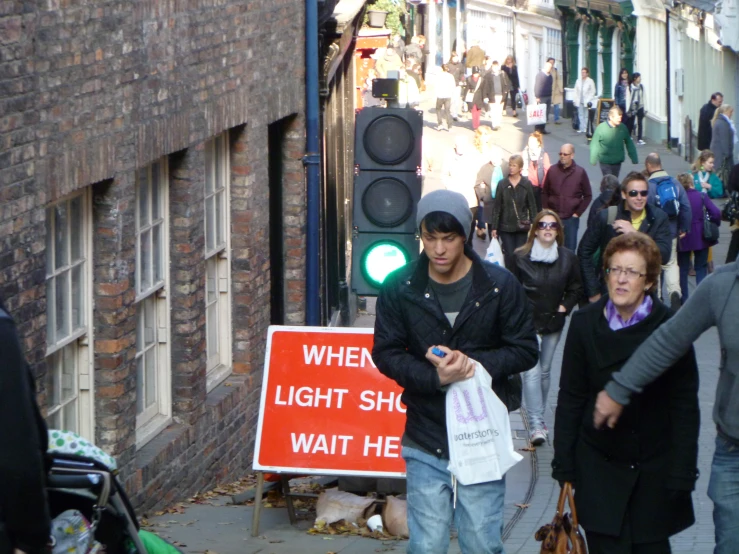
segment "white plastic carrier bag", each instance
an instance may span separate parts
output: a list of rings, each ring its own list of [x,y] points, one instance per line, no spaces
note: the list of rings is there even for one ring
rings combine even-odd
[[[542,125],[546,124],[547,120],[547,111],[546,104],[531,104],[526,106],[527,120],[527,125]]]
[[[505,268],[505,264],[502,249],[499,240],[495,238],[492,238],[486,252],[485,260]]]
[[[469,485],[500,480],[506,472],[524,458],[514,450],[507,407],[497,396],[492,389],[492,378],[479,362],[475,362],[475,373],[472,378],[451,384],[446,393],[446,420],[450,461],[448,469],[460,484]]]

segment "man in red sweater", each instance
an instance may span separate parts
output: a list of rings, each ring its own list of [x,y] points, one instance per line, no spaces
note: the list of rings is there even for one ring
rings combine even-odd
[[[578,232],[580,217],[588,207],[592,199],[592,191],[589,179],[584,169],[576,164],[574,160],[574,154],[575,150],[573,144],[565,144],[560,147],[558,163],[551,166],[545,177],[541,190],[542,208],[554,210],[563,221],[565,247],[575,252],[577,247]]]

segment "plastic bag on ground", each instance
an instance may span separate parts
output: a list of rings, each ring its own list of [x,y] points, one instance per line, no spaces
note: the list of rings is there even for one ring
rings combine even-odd
[[[446,420],[450,460],[448,469],[463,486],[498,480],[514,465],[524,458],[514,450],[508,412],[505,405],[492,390],[492,378],[479,362],[475,362],[475,373],[472,378],[451,384],[446,393]]]
[[[385,505],[382,512],[385,531],[393,536],[406,538],[409,537],[409,533],[407,517],[407,501],[393,496],[387,496]]]
[[[316,525],[320,520],[326,525],[342,520],[345,520],[350,523],[356,523],[358,519],[362,517],[365,511],[376,499],[371,497],[361,497],[347,492],[339,491],[338,488],[332,488],[325,491],[319,495],[316,506]]]

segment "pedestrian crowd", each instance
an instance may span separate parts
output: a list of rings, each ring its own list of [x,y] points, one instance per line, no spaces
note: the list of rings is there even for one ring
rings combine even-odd
[[[465,54],[474,64],[463,78],[462,62],[455,53],[443,71],[450,74],[441,95],[468,101],[475,134],[472,142],[459,135],[442,169],[445,188],[425,195],[418,204],[417,224],[423,247],[421,258],[389,275],[378,297],[373,358],[379,370],[403,387],[408,419],[401,445],[407,472],[410,553],[447,552],[450,523],[456,524],[462,553],[502,553],[504,480],[462,485],[450,472],[445,395],[451,384],[471,378],[480,366],[491,375],[493,390],[510,412],[524,406],[534,448],[551,440],[545,419],[555,350],[567,328],[554,422],[552,476],[562,485],[571,484],[590,554],[669,554],[670,537],[695,524],[692,495],[698,476],[698,365],[692,344],[705,329],[718,326],[723,359],[713,418],[718,432],[709,488],[714,505],[715,554],[732,554],[739,539],[739,345],[730,338],[739,321],[739,269],[734,260],[739,250],[739,222],[732,221],[732,248],[726,266],[712,270],[712,247],[716,245],[723,212],[713,201],[739,190],[739,168],[730,156],[736,135],[731,108],[717,106],[709,115],[709,146],[700,150],[690,173],[668,175],[657,152],[646,155],[643,169],[619,178],[626,156],[638,163],[636,145],[643,145],[644,91],[640,75],[622,72],[607,119],[591,130],[590,163],[601,168],[600,193],[594,198],[586,170],[575,162],[575,144],[563,144],[554,162],[545,149],[546,125],[540,125],[527,139],[523,151],[506,157],[495,143],[495,126],[481,121],[482,113],[499,122],[490,105],[518,107],[513,58],[487,71],[485,53],[476,44]],[[535,101],[550,106],[556,99],[554,67],[549,61],[537,77]],[[585,120],[595,97],[595,86],[584,68],[575,91],[575,103]],[[483,262],[472,247],[475,235],[500,247],[500,263]],[[695,275],[697,287],[689,291],[689,275]],[[581,217],[585,231],[578,241]]]

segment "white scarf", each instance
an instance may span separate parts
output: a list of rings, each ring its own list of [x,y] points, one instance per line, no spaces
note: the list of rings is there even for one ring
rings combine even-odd
[[[732,130],[734,143],[739,143],[739,136],[737,136],[736,128],[734,123],[732,119],[731,119],[724,113],[725,114],[721,114],[726,120],[729,124]]]
[[[556,242],[551,245],[553,246],[547,247],[543,246],[537,238],[535,238],[530,253],[530,257],[532,261],[537,262],[549,263],[551,264],[557,261],[558,257],[558,246]]]

